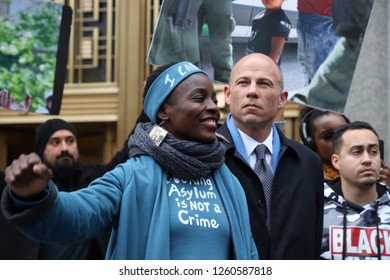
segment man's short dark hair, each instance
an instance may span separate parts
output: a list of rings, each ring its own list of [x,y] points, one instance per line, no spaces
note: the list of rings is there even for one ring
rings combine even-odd
[[[340,153],[341,147],[343,143],[342,137],[344,133],[350,130],[357,130],[366,129],[370,130],[377,136],[379,141],[379,136],[375,129],[368,123],[367,122],[359,121],[356,121],[349,123],[339,128],[334,134],[332,140],[332,149],[333,153],[338,154]]]

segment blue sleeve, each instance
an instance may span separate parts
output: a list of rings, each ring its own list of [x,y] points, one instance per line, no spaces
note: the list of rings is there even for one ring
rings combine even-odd
[[[48,199],[50,192],[49,186],[47,186],[45,190],[43,192],[40,199],[31,201],[24,200],[17,197],[13,194],[10,188],[8,190],[8,194],[10,198],[13,202],[16,208],[18,208],[22,209],[38,205],[42,203],[46,200]]]
[[[24,234],[33,239],[42,242],[47,242],[60,245],[67,244],[72,244],[88,240],[100,234],[111,227],[119,212],[123,190],[125,185],[131,181],[131,172],[122,164],[103,176],[93,181],[88,187],[72,192],[59,192],[53,204],[47,212],[38,220],[32,224],[25,224],[19,228]]]

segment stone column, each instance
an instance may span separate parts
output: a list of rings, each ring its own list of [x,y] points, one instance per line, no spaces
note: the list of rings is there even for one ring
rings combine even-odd
[[[385,160],[390,161],[390,116],[389,112],[390,104],[390,78],[389,74],[390,58],[390,38],[389,33],[390,19],[388,15],[390,15],[390,2],[387,0],[375,0],[358,60],[344,112],[351,120],[360,120],[368,122],[376,129],[382,140],[384,140],[385,151]]]

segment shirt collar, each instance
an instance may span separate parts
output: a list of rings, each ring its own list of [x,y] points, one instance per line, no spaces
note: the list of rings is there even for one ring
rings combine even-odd
[[[273,134],[271,129],[270,133],[264,142],[260,143],[255,140],[249,136],[239,129],[237,128],[239,132],[243,142],[245,148],[246,154],[248,157],[252,154],[254,150],[259,144],[263,144],[266,145],[271,155],[273,154],[273,144],[272,146],[273,138]]]

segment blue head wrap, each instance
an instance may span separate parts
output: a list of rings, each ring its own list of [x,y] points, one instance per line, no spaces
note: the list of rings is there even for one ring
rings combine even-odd
[[[149,118],[153,123],[157,123],[157,114],[158,110],[164,101],[176,87],[178,85],[185,79],[191,75],[197,73],[202,73],[207,74],[203,71],[190,62],[185,61],[173,65],[166,70],[158,76],[149,89],[146,95],[144,102],[144,111]]]

